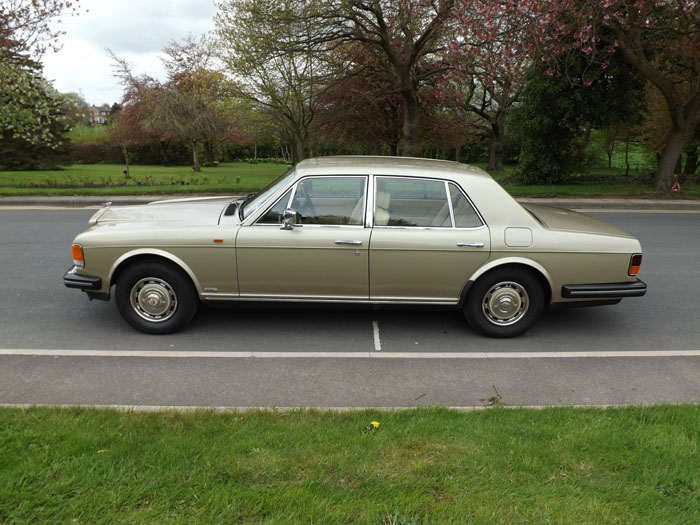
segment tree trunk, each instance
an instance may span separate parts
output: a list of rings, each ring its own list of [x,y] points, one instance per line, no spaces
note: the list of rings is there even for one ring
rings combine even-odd
[[[257,162],[257,142],[254,142],[254,162]]]
[[[169,164],[168,149],[168,145],[167,141],[160,140],[159,143],[159,153],[161,165],[168,166]]]
[[[198,148],[198,143],[196,140],[192,140],[193,158],[194,165],[193,168],[194,172],[201,172],[201,171]]]
[[[492,138],[490,148],[490,153],[487,171],[492,172],[502,172],[503,170],[502,154],[503,150],[503,141],[497,126],[492,126]]]
[[[392,142],[390,145],[390,152],[391,156],[398,156],[398,143],[396,142]]]
[[[130,178],[130,173],[129,158],[127,149],[126,145],[122,145],[122,151],[125,163],[126,171],[126,178]]]
[[[213,145],[212,145],[211,141],[208,140],[204,142],[204,162],[207,163],[213,163],[214,161]]]
[[[294,140],[295,138],[295,146],[293,163],[296,164],[300,162],[306,158],[304,143],[304,140],[300,133],[295,133]]]
[[[664,190],[669,190],[673,184],[674,180],[674,172],[684,144],[687,138],[688,131],[683,129],[672,128],[667,138],[665,146],[660,157],[656,173],[656,188]]]
[[[404,114],[402,131],[403,135],[404,147],[403,155],[411,157],[418,157],[421,153],[421,148],[419,132],[419,102],[416,94],[411,90],[407,90],[402,93],[404,100]]]
[[[685,152],[687,156],[683,172],[686,175],[692,175],[696,172],[698,165],[698,146],[692,146],[687,148]]]
[[[503,130],[505,122],[505,112],[498,111],[493,119],[490,119],[491,129],[491,140],[489,162],[487,167],[487,171],[494,172],[503,172],[503,163],[502,159],[503,153]]]

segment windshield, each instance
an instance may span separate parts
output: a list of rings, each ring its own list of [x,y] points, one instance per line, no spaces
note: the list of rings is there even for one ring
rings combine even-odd
[[[294,169],[292,168],[281,176],[273,181],[264,188],[255,196],[248,199],[243,203],[242,210],[242,219],[246,218],[252,213],[260,207],[263,203],[267,201],[268,197],[273,194],[285,184],[290,179],[294,176]]]

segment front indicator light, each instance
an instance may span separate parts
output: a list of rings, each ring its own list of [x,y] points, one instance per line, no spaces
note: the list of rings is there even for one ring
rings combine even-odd
[[[635,254],[631,256],[628,275],[635,276],[639,273],[642,261],[642,254]]]
[[[72,252],[73,264],[78,267],[83,268],[84,266],[84,256],[82,246],[77,244],[73,244],[71,250]]]

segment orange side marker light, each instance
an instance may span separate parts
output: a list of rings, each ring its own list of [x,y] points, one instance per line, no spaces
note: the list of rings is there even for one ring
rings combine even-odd
[[[71,248],[72,256],[74,265],[78,267],[84,267],[84,256],[82,246],[77,244],[73,244]]]

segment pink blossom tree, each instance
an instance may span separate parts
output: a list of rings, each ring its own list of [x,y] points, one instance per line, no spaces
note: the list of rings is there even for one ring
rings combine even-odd
[[[509,10],[529,18],[530,45],[554,71],[558,66],[555,58],[576,51],[588,57],[591,67],[607,67],[611,53],[619,53],[630,67],[637,71],[660,91],[667,107],[671,122],[656,172],[656,186],[661,189],[669,189],[673,183],[674,170],[684,145],[700,122],[700,6],[698,0],[559,0],[555,2],[543,2],[539,0],[505,0]],[[579,80],[585,85],[589,80],[584,73]]]

